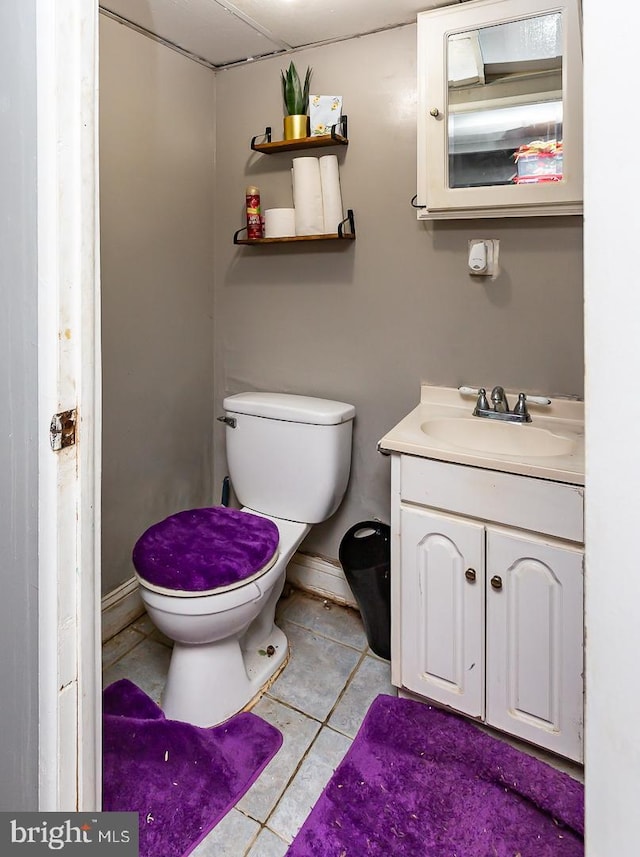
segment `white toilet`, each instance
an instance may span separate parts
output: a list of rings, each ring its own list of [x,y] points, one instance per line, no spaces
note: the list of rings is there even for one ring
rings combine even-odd
[[[243,509],[221,507],[182,511],[150,527],[135,544],[133,559],[144,605],[157,628],[175,642],[161,705],[167,717],[201,726],[217,725],[244,708],[260,692],[287,659],[288,645],[285,635],[274,623],[275,608],[284,586],[286,566],[312,524],[324,521],[336,511],[345,493],[350,471],[352,429],[355,407],[345,403],[297,395],[273,393],[241,393],[224,399],[228,469],[233,489]]]

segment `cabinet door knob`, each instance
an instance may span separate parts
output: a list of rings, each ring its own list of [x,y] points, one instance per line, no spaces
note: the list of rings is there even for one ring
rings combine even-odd
[[[468,568],[465,572],[465,577],[467,581],[472,582],[472,583],[476,581],[476,573],[475,569],[471,568]]]
[[[430,115],[434,118],[438,118],[440,114],[439,108],[435,107],[430,110]]]
[[[492,587],[496,590],[502,590],[503,582],[501,577],[495,574],[490,581]]]

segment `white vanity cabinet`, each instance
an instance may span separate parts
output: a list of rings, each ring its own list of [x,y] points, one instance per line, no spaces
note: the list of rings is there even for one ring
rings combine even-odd
[[[473,0],[418,14],[418,149],[416,206],[418,219],[430,219],[582,213],[582,60],[579,0]]]
[[[583,487],[412,456],[393,454],[392,459],[392,680],[397,686],[478,719],[494,727],[572,759],[582,761],[583,675]]]

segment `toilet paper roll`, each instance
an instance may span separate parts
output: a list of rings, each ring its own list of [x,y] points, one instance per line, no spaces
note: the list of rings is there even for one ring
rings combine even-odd
[[[295,212],[295,208],[274,208],[265,210],[264,214],[265,222],[265,237],[270,238],[287,237],[296,235]]]
[[[324,223],[322,193],[319,162],[316,157],[300,157],[293,159],[293,197],[295,213],[295,223],[296,235],[312,235],[324,233]]]
[[[319,161],[323,202],[324,233],[337,233],[339,224],[343,219],[343,212],[337,155],[320,156]]]

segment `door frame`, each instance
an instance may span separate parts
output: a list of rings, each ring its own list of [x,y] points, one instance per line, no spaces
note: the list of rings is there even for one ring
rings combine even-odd
[[[100,373],[97,58],[98,3],[94,0],[36,0],[38,233],[38,346],[39,546],[39,810],[44,811],[89,811],[101,808],[100,553]],[[50,442],[49,422],[54,413],[77,410],[77,438],[75,446],[53,453]]]

